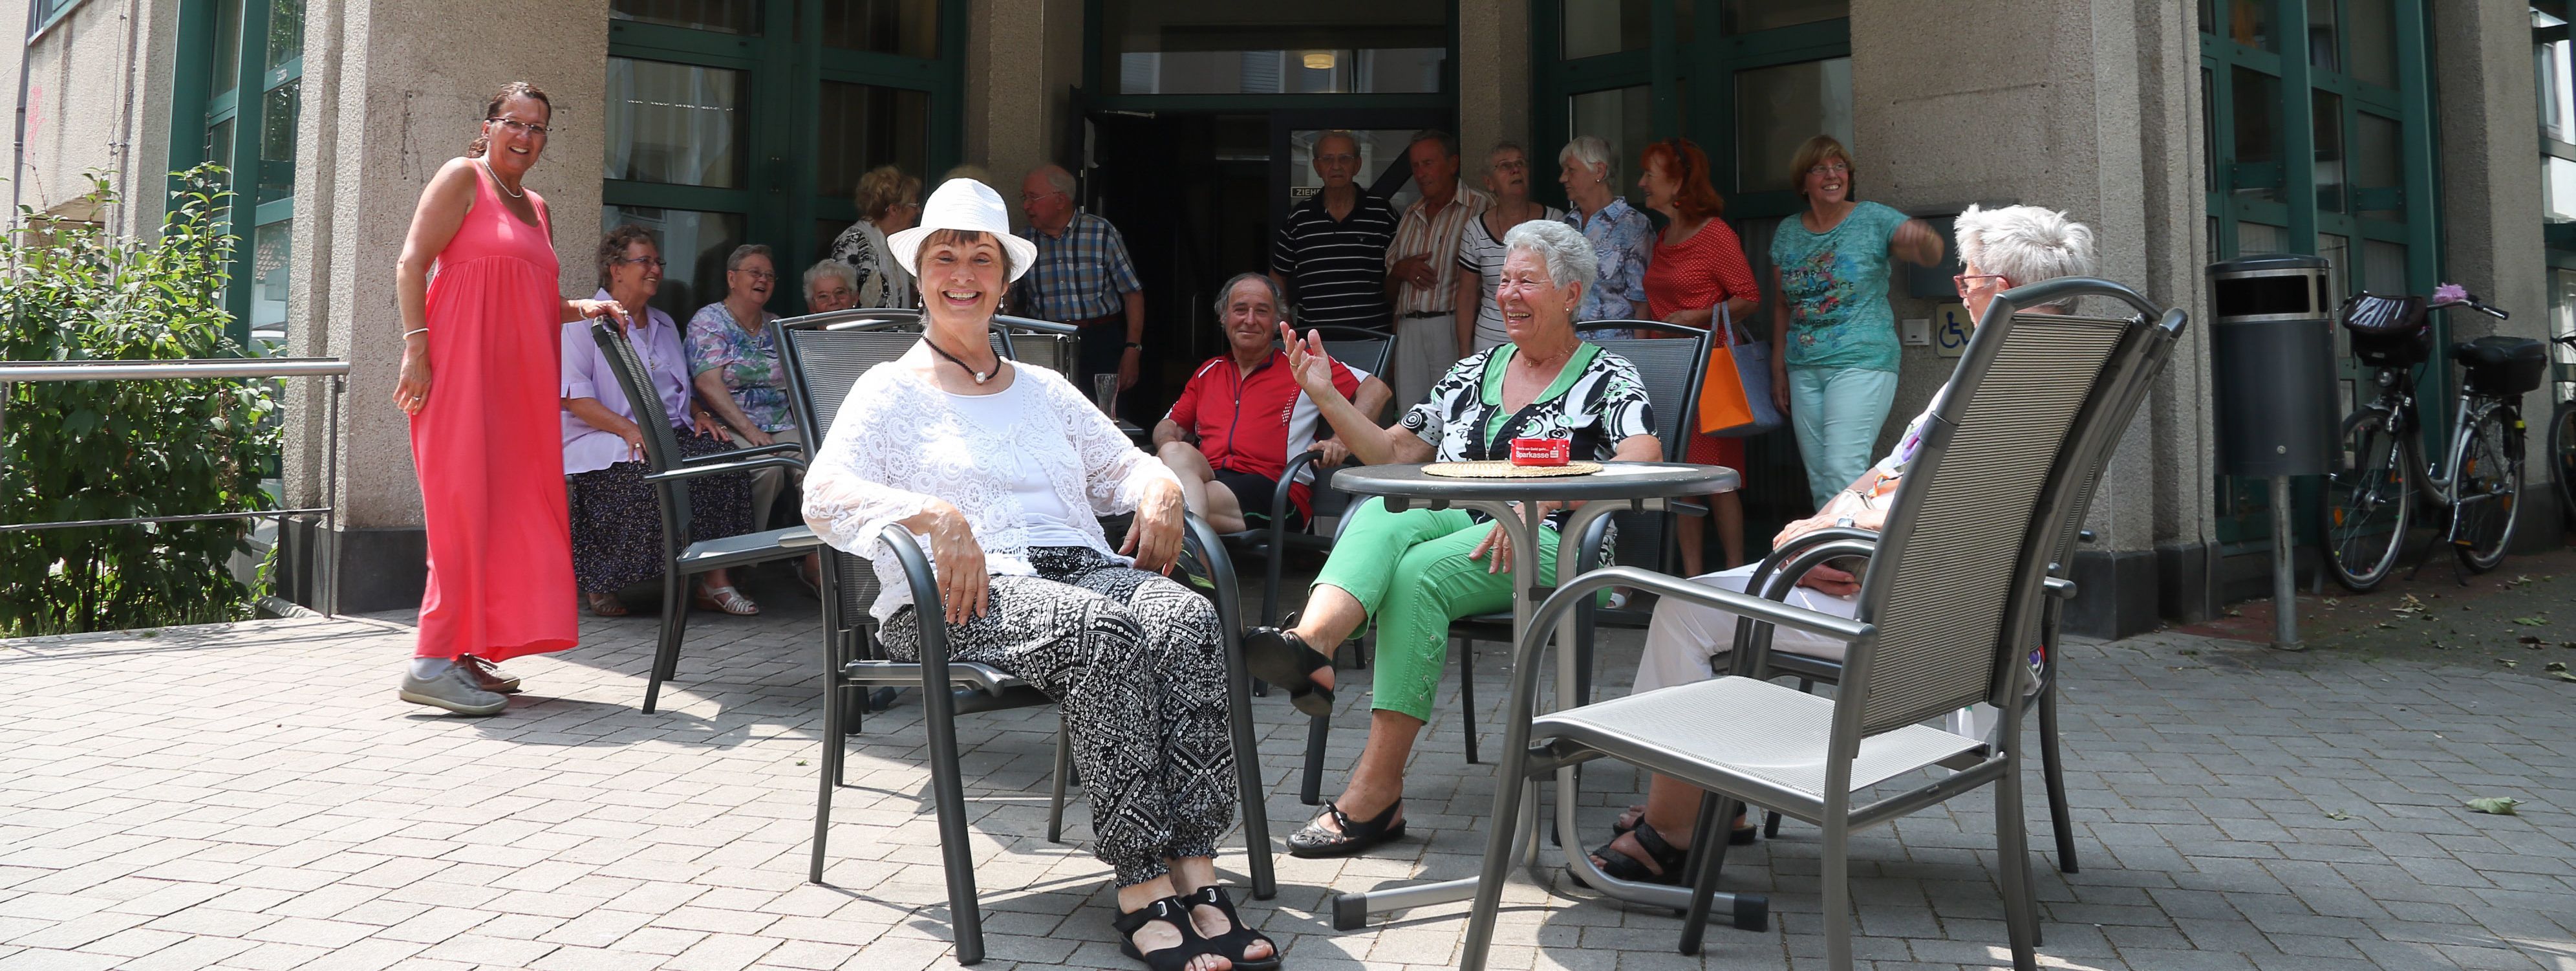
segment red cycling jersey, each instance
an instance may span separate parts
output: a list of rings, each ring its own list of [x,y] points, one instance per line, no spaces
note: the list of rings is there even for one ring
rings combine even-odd
[[[1211,358],[1193,374],[1166,417],[1198,437],[1198,448],[1214,469],[1253,473],[1277,481],[1291,457],[1311,449],[1315,440],[1321,413],[1292,377],[1284,351],[1274,350],[1269,359],[1244,372],[1229,354]],[[1352,397],[1369,374],[1333,361],[1333,386],[1345,399]],[[1291,487],[1291,500],[1302,513],[1310,514],[1311,471]]]

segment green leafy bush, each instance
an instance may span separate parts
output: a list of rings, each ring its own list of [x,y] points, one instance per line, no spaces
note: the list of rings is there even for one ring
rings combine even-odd
[[[27,382],[8,384],[0,423],[0,522],[74,521],[276,508],[259,482],[265,461],[279,445],[274,383],[258,380]],[[57,221],[22,208],[19,226],[0,240],[0,360],[25,361],[235,358],[249,355],[225,334],[230,320],[219,299],[236,238],[223,232],[223,170],[208,165],[182,174],[162,231],[147,238],[116,238],[95,224]],[[226,569],[231,556],[250,549],[248,520],[0,532],[0,636],[71,632],[238,619],[248,617],[254,593]],[[92,201],[104,206],[116,200],[105,180],[93,174]]]

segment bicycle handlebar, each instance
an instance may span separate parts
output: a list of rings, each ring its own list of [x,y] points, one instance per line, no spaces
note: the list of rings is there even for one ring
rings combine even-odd
[[[2428,309],[2444,309],[2452,307],[2465,307],[2487,315],[2498,320],[2507,320],[2511,318],[2508,311],[2487,304],[2476,295],[2463,292],[2460,300],[2450,302],[2429,304]]]

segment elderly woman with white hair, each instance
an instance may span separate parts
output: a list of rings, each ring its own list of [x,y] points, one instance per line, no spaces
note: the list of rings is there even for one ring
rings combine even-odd
[[[1972,206],[1955,220],[1957,246],[1967,271],[1954,281],[1972,327],[1998,293],[2013,287],[2060,277],[2091,275],[2094,264],[2093,232],[2063,213],[2030,205],[1987,210]],[[1622,815],[1613,842],[1592,852],[1593,862],[1613,877],[1639,882],[1678,883],[1702,792],[1681,782],[1658,774],[1649,785],[1647,802]],[[1655,610],[1632,690],[1639,692],[1712,678],[1734,645],[1738,616],[1718,608],[1666,599]],[[1883,530],[1894,492],[1920,445],[1922,429],[1949,388],[1945,384],[1887,455],[1827,501],[1817,515],[1789,523],[1774,540],[1775,547],[1814,530],[1831,527]],[[1794,606],[1848,618],[1857,614],[1858,576],[1828,564],[1807,572],[1787,599]],[[1774,630],[1771,650],[1840,661],[1844,646],[1820,637],[1780,628]],[[1742,592],[1756,567],[1751,565],[1693,578],[1697,582]],[[1738,844],[1752,842],[1754,831],[1739,814],[1730,838]],[[2021,308],[2026,311],[2061,313],[2070,309],[2063,302]]]
[[[802,280],[807,313],[822,313],[854,308],[858,305],[858,279],[856,271],[849,263],[827,256],[807,269]]]
[[[1612,192],[1619,183],[1618,158],[1602,138],[1589,135],[1575,137],[1559,152],[1560,180],[1572,208],[1562,218],[1589,239],[1598,258],[1597,279],[1589,288],[1575,318],[1579,321],[1646,318],[1647,297],[1644,285],[1657,234],[1649,217]]]
[[[1378,630],[1371,731],[1346,787],[1322,815],[1288,840],[1292,856],[1323,857],[1356,854],[1404,834],[1403,771],[1414,741],[1428,718],[1445,661],[1448,626],[1455,618],[1506,609],[1512,602],[1510,573],[1513,556],[1537,555],[1540,575],[1553,575],[1562,511],[1553,511],[1535,552],[1514,550],[1500,526],[1459,509],[1391,511],[1374,498],[1353,513],[1290,629],[1258,628],[1245,639],[1247,661],[1258,676],[1287,688],[1299,710],[1311,715],[1329,712],[1334,676],[1328,657],[1313,646],[1334,647],[1373,619]],[[1577,337],[1574,316],[1598,270],[1592,247],[1577,230],[1559,222],[1536,219],[1508,230],[1495,299],[1510,340],[1457,362],[1400,421],[1383,429],[1332,390],[1333,369],[1318,336],[1288,334],[1290,368],[1351,452],[1367,464],[1507,459],[1514,438],[1566,439],[1575,459],[1647,461],[1662,457],[1646,392],[1632,363]]]
[[[892,258],[917,280],[925,324],[922,339],[898,359],[871,367],[854,383],[809,471],[803,512],[818,538],[871,561],[882,587],[871,609],[889,656],[917,660],[922,624],[942,624],[952,660],[985,664],[1024,680],[1057,702],[1092,806],[1096,855],[1114,870],[1121,948],[1156,971],[1224,971],[1278,966],[1278,947],[1239,920],[1214,868],[1214,841],[1231,825],[1237,799],[1218,617],[1207,599],[1170,577],[1185,531],[1181,483],[1161,461],[1139,450],[1063,376],[999,358],[987,338],[1008,285],[1032,267],[1037,247],[1012,233],[1001,196],[979,181],[947,181],[928,200],[921,224],[889,235]],[[881,538],[888,526],[902,526],[930,551],[941,603],[916,604],[895,553]],[[1098,517],[1134,512],[1123,546],[1112,547]]]

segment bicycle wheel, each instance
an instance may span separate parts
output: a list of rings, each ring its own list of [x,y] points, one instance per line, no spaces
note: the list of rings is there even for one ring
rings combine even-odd
[[[2457,474],[2452,529],[2452,546],[2463,564],[2472,572],[2487,572],[2499,564],[2508,549],[2519,512],[2520,465],[2509,437],[2523,433],[2512,409],[2499,406],[2478,418]]]
[[[2327,475],[2322,509],[2325,565],[2339,583],[2356,593],[2371,590],[2389,574],[2402,548],[2416,488],[2407,443],[2393,426],[2397,424],[2388,412],[2375,409],[2356,413],[2345,420],[2340,441],[2344,456],[2340,471]]]
[[[2576,400],[2557,404],[2551,427],[2547,451],[2550,474],[2563,505],[2567,521],[2576,522]]]

